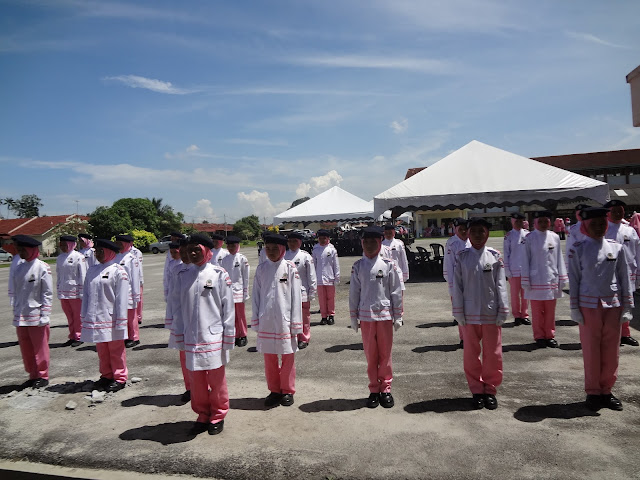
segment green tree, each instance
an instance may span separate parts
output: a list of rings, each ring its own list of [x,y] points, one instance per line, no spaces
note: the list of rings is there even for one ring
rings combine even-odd
[[[96,237],[108,239],[112,237],[112,235],[128,232],[133,230],[133,225],[129,216],[122,216],[113,209],[109,207],[101,206],[91,213],[89,223]]]
[[[252,240],[260,236],[261,232],[261,227],[259,222],[259,218],[255,215],[249,215],[251,216],[244,217],[238,220],[234,225],[233,230],[234,234],[242,238]]]
[[[144,230],[139,230],[135,229],[130,232],[134,239],[133,245],[142,251],[149,251],[149,246],[150,244],[158,241],[156,236],[152,233]]]
[[[158,217],[156,209],[150,200],[146,198],[123,198],[118,200],[112,205],[111,209],[114,213],[123,217],[129,217],[131,224],[131,228],[126,231],[130,231],[131,229],[144,230],[154,233],[157,237],[160,233],[160,218]],[[124,233],[122,232],[113,232],[116,233]]]
[[[300,204],[305,202],[311,198],[309,197],[304,197],[294,200],[289,208],[290,209]]]
[[[36,194],[30,194],[28,195],[24,195],[19,199],[14,199],[9,197],[2,199],[2,203],[7,205],[9,210],[13,211],[19,218],[27,218],[39,216],[39,208],[43,206],[41,199]]]
[[[157,215],[159,219],[159,236],[163,236],[168,234],[173,231],[180,231],[183,223],[184,223],[184,215],[180,212],[175,212],[171,206],[167,205],[163,205],[163,199],[154,197],[150,199],[150,201],[156,210]]]

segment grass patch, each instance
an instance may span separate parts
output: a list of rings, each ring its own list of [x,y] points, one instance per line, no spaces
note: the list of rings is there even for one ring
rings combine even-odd
[[[505,231],[503,230],[496,230],[494,231],[490,231],[490,237],[504,237],[505,235]]]

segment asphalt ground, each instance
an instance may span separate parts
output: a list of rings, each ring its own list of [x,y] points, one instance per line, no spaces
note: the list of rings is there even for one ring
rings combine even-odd
[[[313,314],[310,347],[296,354],[297,383],[294,406],[265,409],[263,399],[268,394],[261,355],[255,352],[255,333],[249,330],[249,346],[233,349],[227,371],[230,407],[221,436],[187,434],[196,417],[189,405],[179,402],[184,389],[177,351],[166,348],[168,333],[163,327],[162,273],[165,255],[145,255],[144,322],[141,326],[141,345],[126,351],[130,377],[142,379],[97,404],[87,399],[90,381],[99,378],[96,347],[88,343],[76,348],[60,346],[67,340],[66,320],[56,299],[52,313],[50,386],[40,391],[18,390],[26,379],[6,291],[8,269],[0,269],[0,310],[4,319],[0,326],[0,433],[0,478],[13,478],[1,468],[23,465],[12,461],[28,461],[32,469],[51,474],[46,464],[75,468],[100,469],[85,478],[104,478],[104,469],[125,472],[169,475],[175,474],[228,479],[261,478],[430,478],[565,479],[640,478],[640,347],[621,347],[619,375],[614,391],[624,404],[624,410],[591,412],[584,407],[583,368],[577,325],[569,318],[568,295],[557,302],[557,349],[536,349],[529,326],[514,326],[511,317],[503,328],[504,380],[498,391],[498,410],[472,410],[446,284],[442,279],[412,277],[405,292],[405,325],[395,334],[393,353],[395,408],[366,409],[368,379],[360,335],[348,328],[348,277],[355,257],[340,258],[343,280],[337,289],[336,325],[319,325],[320,314]],[[252,266],[257,266],[257,250],[242,249]],[[639,337],[640,317],[632,322],[632,333]],[[491,238],[489,244],[501,250],[502,238]],[[73,411],[64,409],[70,400],[78,405]],[[426,246],[430,240],[420,239],[416,244]]]

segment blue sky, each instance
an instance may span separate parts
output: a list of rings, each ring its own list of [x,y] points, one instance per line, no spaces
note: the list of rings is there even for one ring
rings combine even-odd
[[[431,164],[474,139],[526,157],[634,148],[640,148],[640,128],[632,128],[630,91],[624,77],[640,64],[639,1],[624,1],[384,0],[163,1],[0,0],[0,198],[35,193],[43,199],[42,214],[85,213],[123,197],[160,197],[191,221],[232,222],[253,212],[268,221],[302,195],[313,196],[336,184],[367,201],[402,180],[407,169]]]

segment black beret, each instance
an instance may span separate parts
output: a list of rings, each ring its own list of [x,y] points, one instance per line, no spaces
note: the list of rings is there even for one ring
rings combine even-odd
[[[17,246],[26,247],[36,247],[42,244],[41,242],[29,236],[25,235],[17,235],[12,237],[13,242],[17,244]]]
[[[385,224],[384,227],[385,232],[387,230],[395,230],[395,227],[393,225],[389,224]]]
[[[169,248],[172,249],[178,249],[180,247],[180,243],[176,242],[172,242],[169,244]]]
[[[210,237],[211,239],[216,240],[224,240],[224,237],[221,235],[216,233],[212,233]]]
[[[574,210],[582,210],[586,208],[590,208],[591,207],[587,204],[579,204],[574,207]]]
[[[317,236],[324,236],[331,237],[331,232],[325,229],[321,229],[317,231]]]
[[[606,202],[603,206],[604,208],[608,208],[616,206],[620,206],[625,207],[626,205],[626,203],[620,200],[616,199]]]
[[[287,241],[286,237],[283,236],[278,234],[271,234],[265,236],[265,242],[266,244],[273,243],[286,246],[287,245]]]
[[[172,237],[183,238],[184,236],[185,235],[180,232],[174,231],[170,233],[171,238]]]
[[[106,248],[115,252],[118,253],[120,249],[118,245],[116,243],[106,239],[96,239],[95,243],[97,247],[102,247],[103,249]]]
[[[459,217],[458,218],[454,218],[452,221],[455,227],[456,226],[466,225],[467,220],[463,218]]]
[[[587,220],[602,217],[606,217],[609,212],[609,208],[599,207],[587,207],[581,211],[582,220]]]
[[[511,218],[523,220],[526,218],[524,214],[517,212],[515,212],[511,214]]]
[[[191,244],[198,244],[202,245],[211,249],[214,247],[213,241],[208,235],[200,234],[194,234],[189,237],[188,243]]]
[[[60,238],[61,241],[72,242],[76,242],[77,240],[77,238],[75,236],[71,235],[62,235]]]
[[[289,233],[287,236],[288,239],[295,239],[304,240],[304,236],[301,233],[297,232],[291,232],[293,233]]]
[[[362,238],[381,238],[383,235],[383,229],[380,227],[374,226],[370,226],[365,228],[362,230]]]
[[[551,211],[547,210],[543,210],[539,211],[534,211],[533,214],[533,218],[544,218],[542,217],[550,218],[553,216]]]
[[[472,218],[468,219],[467,224],[467,228],[471,228],[473,226],[481,226],[490,229],[492,225],[491,223],[483,218],[477,217]]]
[[[90,234],[84,233],[80,233],[79,235],[78,233],[78,238],[82,238],[91,240],[93,238]]]
[[[227,245],[228,244],[233,244],[240,243],[241,241],[241,239],[239,237],[235,236],[228,236],[225,241]]]
[[[134,240],[132,236],[127,234],[120,234],[115,236],[117,242],[118,241],[132,243]]]
[[[187,245],[189,242],[189,238],[191,237],[185,236],[184,237],[180,239],[179,244],[181,246]]]

